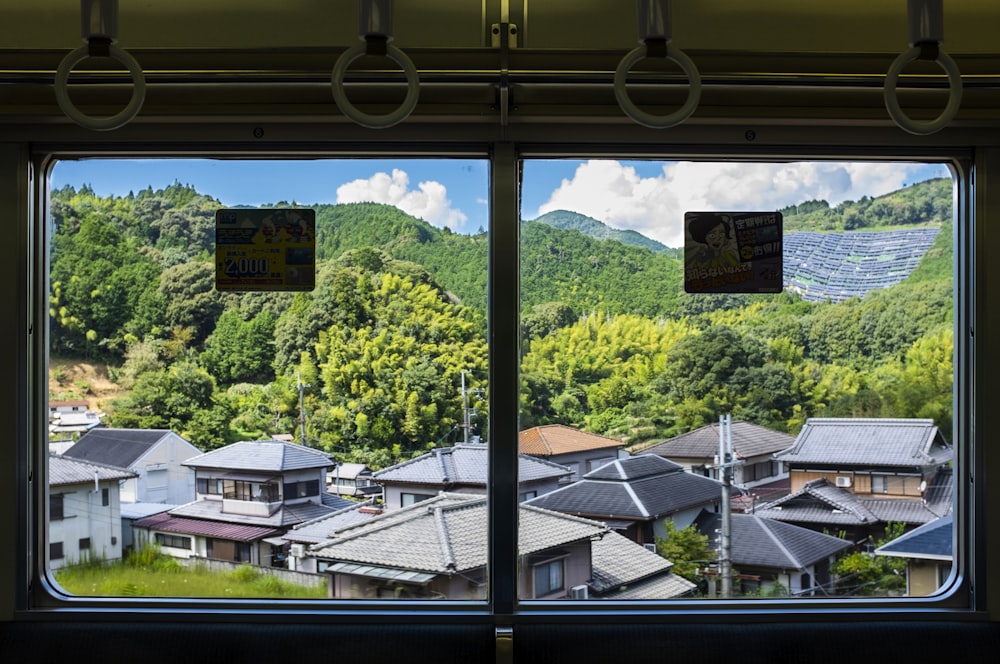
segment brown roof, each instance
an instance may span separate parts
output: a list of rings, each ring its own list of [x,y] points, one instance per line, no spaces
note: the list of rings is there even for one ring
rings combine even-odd
[[[172,516],[164,512],[135,521],[133,526],[166,532],[196,535],[247,542],[259,540],[271,536],[281,534],[282,530],[265,527],[177,517]]]
[[[607,448],[617,448],[622,446],[621,442],[613,439],[561,425],[545,425],[524,430],[519,433],[519,452],[526,454],[538,456],[548,456],[587,450]]]

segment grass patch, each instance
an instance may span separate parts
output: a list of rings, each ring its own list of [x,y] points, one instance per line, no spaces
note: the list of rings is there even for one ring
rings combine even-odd
[[[314,599],[327,597],[326,583],[319,583],[314,587],[286,582],[251,565],[243,565],[231,572],[222,573],[209,571],[204,565],[195,564],[188,566],[174,558],[159,553],[152,546],[120,562],[88,561],[59,569],[55,573],[56,580],[67,592],[82,596],[133,597],[260,598]]]

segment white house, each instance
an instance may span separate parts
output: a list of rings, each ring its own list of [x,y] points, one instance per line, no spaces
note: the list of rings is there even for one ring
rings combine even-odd
[[[120,559],[122,555],[122,525],[120,511],[119,482],[135,477],[135,473],[125,469],[84,462],[65,457],[49,455],[49,483],[48,532],[50,568],[55,569],[92,557],[110,560]]]
[[[190,459],[184,463],[195,471],[197,499],[165,512],[136,520],[132,525],[138,547],[141,540],[158,542],[165,553],[182,558],[199,557],[266,566],[285,566],[288,544],[281,536],[293,526],[351,506],[353,502],[325,492],[326,470],[334,465],[329,455],[317,450],[278,440],[241,441]]]
[[[134,478],[126,481],[121,490],[122,500],[127,502],[165,503],[177,505],[189,502],[195,498],[194,471],[183,463],[203,453],[199,449],[172,431],[165,429],[134,429],[96,428],[83,435],[77,443],[65,451],[64,455],[78,460],[125,468],[134,472]]]

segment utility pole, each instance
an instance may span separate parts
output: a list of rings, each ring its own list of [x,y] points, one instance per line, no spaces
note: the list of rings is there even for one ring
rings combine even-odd
[[[731,553],[732,549],[731,534],[731,508],[730,495],[732,483],[732,468],[740,462],[734,460],[732,448],[731,425],[731,414],[720,416],[719,430],[720,434],[718,459],[716,464],[722,484],[722,499],[721,538],[719,550],[719,569],[721,581],[721,597],[725,599],[732,597],[732,572]]]
[[[466,377],[467,371],[462,370],[461,375],[461,388],[463,403],[463,440],[467,445],[470,441],[471,423],[471,416],[474,410],[469,407],[469,393],[480,394],[484,391],[482,389],[468,390],[466,383]]]
[[[466,371],[462,369],[461,376],[461,387],[463,402],[463,443],[469,444],[471,421],[468,404],[468,394],[466,386]]]
[[[300,438],[302,446],[307,446],[306,429],[306,418],[304,406],[304,389],[311,386],[302,383],[301,376],[301,372],[297,372],[297,385],[299,398],[300,422]]]

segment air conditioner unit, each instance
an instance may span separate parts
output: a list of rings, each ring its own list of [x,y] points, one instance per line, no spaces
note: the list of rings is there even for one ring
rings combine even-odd
[[[852,478],[848,476],[837,476],[835,482],[836,486],[842,488],[848,488],[852,486]]]
[[[300,543],[295,543],[290,546],[290,552],[292,556],[300,558],[305,556],[305,545]]]
[[[656,544],[654,543],[644,543],[644,547],[648,550],[654,553],[658,552],[657,551]]]
[[[572,586],[570,593],[571,598],[575,600],[584,600],[588,599],[589,595],[589,589],[587,585],[583,584],[583,585]]]

